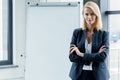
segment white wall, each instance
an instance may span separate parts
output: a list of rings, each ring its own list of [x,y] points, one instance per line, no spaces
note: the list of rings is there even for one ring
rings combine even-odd
[[[26,49],[26,65],[25,80],[34,80],[32,79],[39,80],[70,80],[69,76],[69,72],[71,65],[70,66],[71,62],[70,63],[68,56],[69,52],[70,37],[74,29],[80,27],[80,26],[76,24],[80,24],[78,19],[74,18],[77,16],[75,13],[79,14],[80,13],[73,10],[72,12],[69,12],[68,8],[66,11],[68,11],[65,13],[70,13],[69,15],[64,13],[61,8],[54,8],[52,15],[51,12],[48,10],[53,10],[53,9],[50,8],[46,10],[50,12],[46,12],[45,13],[46,9],[44,6],[44,10],[38,7],[28,7],[27,10],[27,24],[26,28],[27,34],[26,38],[27,42]],[[60,17],[60,14],[57,13],[62,13],[66,14],[61,16],[62,18],[64,15],[65,19],[58,18]],[[59,20],[63,20],[66,23],[63,23]],[[38,2],[39,4],[39,1],[35,0],[36,4]],[[73,11],[74,13],[72,16],[71,14]],[[47,2],[52,2],[51,0]],[[61,25],[60,23],[56,21],[60,21]],[[78,11],[79,8],[77,8],[77,11]],[[32,2],[30,0],[28,1]],[[80,18],[82,18],[81,15]],[[54,24],[52,23],[53,21],[54,23]],[[80,25],[82,25],[81,22]],[[80,11],[82,12],[81,9]],[[81,3],[80,5],[82,5]],[[54,15],[53,17],[53,13]],[[55,16],[55,20],[54,18]],[[67,20],[66,18],[67,16]],[[76,23],[77,21],[78,23]],[[69,28],[68,26],[69,24]]]
[[[26,4],[28,0],[13,0],[13,65],[4,66],[0,66],[0,80],[24,80],[25,74],[25,64],[26,52],[25,53],[26,49],[25,48],[26,44],[25,46],[26,42],[25,43],[26,39]],[[35,0],[33,1],[49,2],[60,2],[67,1],[65,2],[74,1],[72,0]],[[77,1],[82,1],[80,0],[74,0]],[[21,56],[22,54],[22,58]]]
[[[83,3],[84,0],[25,0],[28,2],[39,2],[37,3],[42,2],[79,2]],[[81,4],[80,9],[80,15],[82,15],[82,10],[83,4]],[[83,18],[84,17],[80,16],[80,23],[83,23]],[[82,24],[79,25],[82,26]]]
[[[25,62],[25,29],[26,31],[25,26],[25,0],[13,0],[13,56],[14,54],[13,58],[14,57],[13,61],[14,59],[13,63],[14,63],[13,65],[5,66],[0,66],[0,80],[24,80],[24,70],[25,64],[24,66]],[[21,56],[22,54],[22,58]]]
[[[73,30],[76,28],[80,27],[79,23],[80,23],[79,5],[77,2],[73,4],[76,5],[75,4],[77,5],[73,7],[71,6],[66,7],[65,3],[62,3],[63,6],[56,6],[57,5],[59,4],[60,5],[60,3],[53,3],[51,4],[55,6],[39,7],[38,6],[34,7],[28,7],[27,10],[27,23],[26,30],[27,28],[26,45],[26,65],[25,80],[66,80],[70,80],[69,76],[70,66],[71,68],[71,63],[69,60],[69,46],[72,35]],[[49,5],[52,3],[47,3],[43,5]],[[74,3],[70,3],[72,4]]]

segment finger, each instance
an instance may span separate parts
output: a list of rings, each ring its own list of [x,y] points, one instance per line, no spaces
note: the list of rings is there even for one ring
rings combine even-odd
[[[72,53],[75,51],[75,48],[74,48],[69,52]]]
[[[70,50],[70,54],[71,52],[75,47],[71,47]]]
[[[69,52],[71,52],[73,48],[74,47],[71,47]]]
[[[102,48],[101,49],[105,47],[105,45],[104,45],[100,47]]]
[[[103,51],[107,48],[102,48],[101,51]]]
[[[107,48],[103,48],[99,51],[102,52]]]
[[[105,47],[101,50],[105,50],[106,48]]]
[[[71,50],[76,47],[71,47],[70,50]]]

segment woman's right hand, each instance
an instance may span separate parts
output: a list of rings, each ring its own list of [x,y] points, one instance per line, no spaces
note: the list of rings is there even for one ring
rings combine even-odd
[[[104,44],[103,47],[102,45],[98,52],[99,53],[103,52],[106,48]]]

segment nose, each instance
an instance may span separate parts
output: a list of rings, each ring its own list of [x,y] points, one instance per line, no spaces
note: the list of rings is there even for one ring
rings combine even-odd
[[[88,19],[91,19],[91,15],[88,15]]]

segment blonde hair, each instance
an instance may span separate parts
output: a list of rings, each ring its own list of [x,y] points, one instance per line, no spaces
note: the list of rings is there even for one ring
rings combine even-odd
[[[95,2],[89,1],[84,5],[83,10],[83,15],[84,13],[84,9],[86,8],[90,8],[96,16],[96,20],[94,24],[94,28],[98,30],[101,30],[102,29],[102,25],[101,14],[98,6]],[[85,20],[83,22],[83,29],[86,29],[87,28],[87,24]]]

